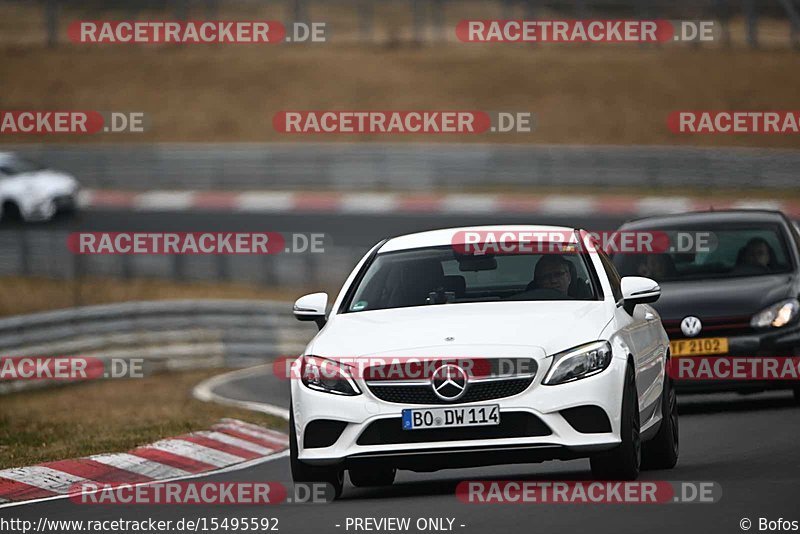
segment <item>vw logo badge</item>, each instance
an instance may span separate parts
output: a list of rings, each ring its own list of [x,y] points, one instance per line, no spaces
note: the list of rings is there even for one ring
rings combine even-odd
[[[466,389],[468,380],[467,373],[459,366],[452,364],[447,364],[439,367],[435,370],[431,378],[431,385],[434,392],[441,399],[447,401],[452,401],[456,400],[462,396]]]
[[[686,316],[681,322],[680,327],[683,334],[688,337],[695,337],[701,332],[702,328],[702,324],[699,318],[692,316]]]

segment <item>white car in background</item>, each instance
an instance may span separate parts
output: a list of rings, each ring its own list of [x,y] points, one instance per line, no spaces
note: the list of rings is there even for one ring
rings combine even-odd
[[[40,166],[9,152],[0,152],[0,214],[4,220],[43,221],[50,220],[59,212],[73,211],[77,206],[77,197],[79,190],[79,183],[69,174]]]
[[[620,278],[606,254],[573,245],[583,238],[577,229],[537,226],[505,226],[437,230],[387,239],[371,249],[350,275],[327,314],[328,294],[316,293],[299,298],[293,307],[296,319],[317,322],[321,329],[296,362],[291,384],[290,459],[295,482],[328,482],[340,495],[346,469],[354,486],[392,485],[397,469],[421,471],[590,457],[593,476],[602,479],[629,480],[637,478],[641,468],[671,469],[678,460],[678,418],[675,394],[667,369],[669,342],[656,311],[649,304],[661,295],[657,282],[641,277]],[[451,244],[463,232],[494,232],[569,236],[568,244],[555,253],[466,254]],[[424,357],[435,362],[418,376],[385,374],[384,363]]]

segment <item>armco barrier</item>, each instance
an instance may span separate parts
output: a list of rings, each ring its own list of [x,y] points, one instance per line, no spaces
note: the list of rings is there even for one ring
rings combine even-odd
[[[434,144],[340,143],[196,144],[78,145],[6,145],[3,150],[14,151],[53,167],[73,173],[86,188],[136,190],[170,189],[193,190],[290,190],[463,190],[470,187],[600,186],[643,187],[652,191],[661,187],[697,189],[751,187],[755,184],[761,188],[793,188],[797,182],[796,169],[800,167],[800,150],[634,146],[520,145],[449,143]]]
[[[0,356],[55,356],[74,355],[101,358],[143,359],[147,370],[211,367],[238,367],[260,363],[281,355],[299,354],[317,329],[313,324],[297,322],[291,314],[291,303],[250,300],[167,300],[134,302],[74,308],[0,319]],[[38,381],[0,381],[0,393],[45,386],[52,383]]]

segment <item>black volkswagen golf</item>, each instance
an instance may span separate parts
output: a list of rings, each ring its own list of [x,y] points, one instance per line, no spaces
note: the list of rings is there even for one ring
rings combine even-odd
[[[644,276],[658,281],[662,289],[661,298],[654,304],[670,337],[672,364],[695,363],[700,359],[736,361],[759,364],[769,359],[793,365],[800,353],[800,236],[797,225],[780,212],[759,210],[729,210],[671,215],[641,219],[626,223],[618,230],[626,232],[650,232],[654,235],[669,237],[669,245],[660,250],[654,248],[648,253],[616,253],[613,260],[621,276]],[[793,389],[795,400],[800,402],[800,381],[791,380],[791,373],[774,374],[744,371],[744,375],[730,372],[703,378],[682,379],[673,374],[678,390],[705,391],[732,390],[750,392],[768,389]]]

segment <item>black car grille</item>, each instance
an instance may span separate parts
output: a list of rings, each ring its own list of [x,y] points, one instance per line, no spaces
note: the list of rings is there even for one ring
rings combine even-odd
[[[374,421],[364,430],[357,440],[358,445],[373,445],[406,444],[432,442],[479,440],[546,436],[552,433],[549,427],[538,417],[528,412],[502,412],[499,425],[409,430],[402,430],[402,418],[390,418]]]
[[[454,401],[447,401],[440,398],[434,393],[432,388],[429,384],[411,385],[379,385],[379,383],[368,383],[369,390],[378,398],[384,401],[401,404],[453,404],[466,403],[496,399],[512,396],[521,393],[527,389],[533,381],[533,376],[514,378],[469,383],[465,393],[458,399]]]
[[[695,337],[699,338],[710,337],[726,337],[746,335],[754,333],[754,329],[750,325],[750,316],[733,316],[731,317],[721,317],[709,318],[699,317],[702,324],[702,331]],[[680,324],[683,319],[661,320],[670,339],[674,340],[687,338],[681,330]]]

